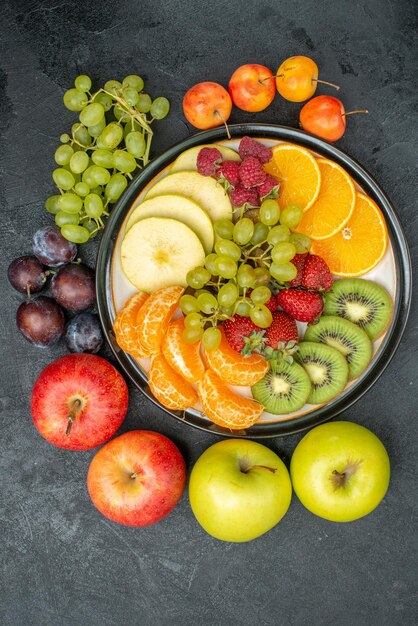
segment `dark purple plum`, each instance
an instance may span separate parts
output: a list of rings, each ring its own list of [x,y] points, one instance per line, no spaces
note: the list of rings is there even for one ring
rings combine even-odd
[[[21,293],[26,293],[30,296],[31,293],[39,292],[44,286],[47,279],[47,275],[44,271],[42,266],[35,256],[22,256],[13,260],[8,267],[8,278],[10,283],[15,289]]]
[[[77,254],[77,246],[73,243],[65,239],[61,234],[60,229],[55,225],[40,228],[35,234],[33,238],[33,253],[42,264],[51,267],[57,267],[69,263],[74,260]]]
[[[27,340],[39,347],[44,347],[51,346],[59,340],[63,332],[65,321],[64,314],[60,306],[51,298],[44,296],[39,296],[21,304],[18,309],[16,315],[16,319],[17,327]]]
[[[84,352],[94,354],[98,352],[103,342],[103,337],[100,323],[97,315],[87,312],[83,312],[78,314],[67,324],[64,337],[67,347],[70,352]]]
[[[51,281],[51,292],[54,299],[65,309],[72,312],[79,312],[84,310],[93,305],[95,301],[95,276],[94,271],[82,264],[69,264],[59,269]]]

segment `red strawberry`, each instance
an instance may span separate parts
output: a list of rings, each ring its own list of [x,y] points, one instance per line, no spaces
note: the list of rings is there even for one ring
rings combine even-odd
[[[256,157],[261,163],[268,163],[272,157],[272,153],[271,149],[247,136],[245,136],[241,139],[238,150],[242,160],[250,156]]]
[[[304,288],[315,291],[327,291],[333,286],[333,279],[330,271],[326,263],[322,257],[312,254],[308,254],[304,266],[301,284]]]
[[[277,301],[279,306],[296,320],[303,322],[312,322],[322,313],[323,307],[323,301],[321,295],[318,293],[291,288],[280,291],[277,296]]]
[[[250,188],[260,185],[266,181],[267,175],[262,166],[262,165],[256,157],[250,156],[243,160],[240,166],[239,170],[239,174],[241,182],[245,187]]]
[[[261,329],[253,323],[249,317],[242,317],[238,315],[234,315],[233,317],[225,321],[222,326],[226,337],[230,345],[235,351],[240,352],[243,350],[247,343],[243,338],[249,338],[255,330],[256,335]]]
[[[277,349],[280,342],[284,342],[286,344],[290,341],[298,342],[299,339],[298,334],[297,326],[295,321],[289,314],[284,311],[275,311],[273,314],[273,320],[271,326],[266,329],[265,336],[267,339],[266,345],[272,347],[273,349]]]
[[[207,176],[212,176],[215,172],[216,166],[222,162],[222,155],[220,151],[216,148],[211,148],[205,147],[200,150],[197,157],[197,171],[201,174]]]
[[[241,207],[245,205],[246,208],[255,207],[260,206],[260,199],[258,193],[256,189],[248,189],[239,184],[235,188],[234,190],[230,192],[230,201],[234,207]]]
[[[215,174],[216,178],[222,183],[226,185],[226,189],[227,188],[232,185],[234,188],[239,184],[240,180],[239,174],[240,162],[230,160],[226,160],[221,163]]]
[[[301,286],[302,282],[303,273],[307,256],[307,252],[302,254],[296,254],[290,262],[295,266],[297,270],[297,274],[295,278],[291,281],[288,282],[291,287],[297,287]]]
[[[270,198],[274,199],[279,196],[279,190],[280,184],[278,180],[272,176],[268,174],[265,180],[262,184],[257,187],[257,191],[262,199]]]

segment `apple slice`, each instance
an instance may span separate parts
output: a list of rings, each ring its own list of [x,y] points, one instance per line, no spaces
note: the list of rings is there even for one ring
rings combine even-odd
[[[202,144],[189,149],[181,153],[173,163],[170,169],[170,174],[179,171],[190,171],[197,170],[197,166],[196,163],[198,154],[201,149],[206,147],[211,148],[217,148],[221,153],[224,160],[228,160],[241,161],[240,157],[238,153],[232,149],[219,144]]]
[[[204,264],[205,254],[204,249],[198,237],[188,226],[177,220],[166,218],[153,218],[145,218],[134,224],[126,234],[121,246],[121,262],[123,271],[130,282],[138,289],[147,293],[151,293],[161,288],[176,285],[186,286],[186,276],[188,271]]]
[[[145,201],[138,205],[131,214],[126,225],[127,232],[134,224],[143,219],[151,217],[158,217],[175,219],[183,223],[191,229],[198,237],[202,243],[206,254],[212,253],[214,241],[214,232],[211,220],[206,212],[195,202],[183,196],[175,194],[169,194],[156,197]]]
[[[181,171],[166,176],[154,184],[145,196],[146,200],[160,195],[171,194],[178,194],[186,197],[199,204],[201,208],[207,212],[212,221],[214,221],[224,218],[232,220],[232,207],[228,196],[222,186],[213,178],[205,176],[193,171]]]

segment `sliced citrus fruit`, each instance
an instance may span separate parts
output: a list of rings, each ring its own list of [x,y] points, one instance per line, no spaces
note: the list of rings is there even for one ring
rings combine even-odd
[[[198,396],[193,388],[185,379],[172,369],[165,358],[162,354],[152,356],[151,365],[148,376],[148,384],[153,394],[156,398],[164,407],[174,410],[183,410],[191,407],[198,401]]]
[[[320,170],[317,161],[308,150],[298,145],[286,143],[283,143],[273,148],[273,155],[272,159],[265,167],[265,171],[274,176],[280,180],[280,187],[279,204],[281,208],[291,205],[298,204],[305,212],[314,203],[319,193],[321,180]]]
[[[137,320],[139,312],[148,297],[148,294],[141,292],[136,293],[127,300],[122,308],[118,313],[113,324],[113,329],[118,346],[123,350],[136,358],[140,358],[150,356],[140,343],[138,335],[138,322]]]
[[[323,239],[330,237],[340,230],[348,221],[354,209],[356,192],[353,182],[347,172],[335,162],[325,159],[317,159],[321,175],[321,182],[319,194],[315,202],[303,216],[296,230],[316,240]]]
[[[319,241],[313,241],[312,252],[324,258],[332,273],[338,276],[353,277],[362,275],[370,271],[378,264],[385,254],[388,242],[388,234],[384,217],[378,206],[367,196],[361,193],[356,193],[356,199],[355,208],[349,220],[341,230],[332,237]]]
[[[233,392],[212,370],[207,370],[203,378],[197,384],[198,395],[205,413],[208,418],[216,424],[234,430],[239,430],[253,425],[259,418],[263,412],[264,408],[261,404],[251,399],[246,398]]]
[[[184,322],[183,318],[178,319],[170,322],[162,344],[162,351],[169,365],[179,374],[189,382],[196,382],[204,376],[205,368],[200,352],[200,341],[194,344],[188,344],[183,340]]]
[[[269,368],[267,361],[260,355],[256,354],[246,357],[235,351],[230,345],[221,329],[222,338],[219,347],[210,351],[206,349],[205,354],[209,366],[225,383],[238,386],[252,386],[266,374]]]
[[[172,316],[177,306],[184,289],[179,286],[169,286],[156,291],[150,295],[141,308],[137,319],[138,329],[138,336],[140,343],[149,354],[156,354],[160,352],[162,342]]]

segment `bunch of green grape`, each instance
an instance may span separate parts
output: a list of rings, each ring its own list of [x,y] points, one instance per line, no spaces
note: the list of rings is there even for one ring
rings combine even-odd
[[[244,317],[250,317],[254,324],[262,328],[268,328],[272,322],[272,314],[266,304],[271,298],[274,287],[289,282],[297,276],[297,268],[290,262],[296,254],[309,251],[311,244],[309,237],[301,233],[292,232],[298,225],[302,217],[302,210],[298,205],[287,206],[281,213],[277,201],[269,199],[262,203],[259,212],[259,221],[255,223],[245,215],[235,223],[227,219],[215,221],[214,226],[217,238],[213,252],[205,258],[204,266],[195,268],[187,274],[187,285],[195,292],[185,294],[180,301],[180,306],[185,316],[184,340],[188,343],[194,343],[202,339],[206,350],[216,349],[221,340],[221,333],[217,327],[218,323],[237,314]]]
[[[104,227],[104,220],[109,214],[109,206],[118,200],[132,178],[135,170],[143,167],[148,163],[153,132],[151,128],[152,121],[163,119],[169,113],[170,103],[164,96],[152,100],[149,94],[143,92],[144,82],[140,76],[134,75],[126,76],[122,82],[110,80],[105,83],[104,87],[93,93],[91,91],[92,81],[87,75],[80,75],[74,81],[75,86],[64,93],[64,104],[70,110],[79,113],[79,121],[72,126],[71,134],[64,133],[60,138],[61,144],[55,151],[55,160],[58,166],[51,175],[60,193],[50,196],[45,203],[47,210],[55,216],[55,222],[66,239],[75,243],[84,243]]]

